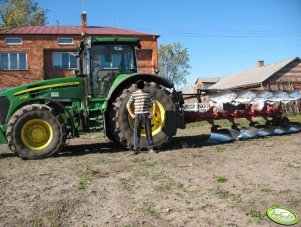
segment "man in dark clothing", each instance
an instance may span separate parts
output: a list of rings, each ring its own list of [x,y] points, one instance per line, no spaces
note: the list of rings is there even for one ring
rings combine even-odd
[[[137,86],[138,90],[134,92],[133,92],[126,105],[129,113],[132,118],[135,119],[134,128],[134,149],[133,147],[134,154],[138,154],[140,149],[140,141],[142,124],[143,124],[145,129],[146,135],[147,147],[149,152],[155,152],[153,149],[153,141],[151,129],[151,119],[154,115],[156,110],[156,101],[155,101],[150,93],[144,91],[144,81],[140,80],[137,82]],[[149,104],[151,101],[153,105],[153,109],[152,114],[150,114],[149,109]],[[134,105],[134,112],[132,111],[131,106]]]

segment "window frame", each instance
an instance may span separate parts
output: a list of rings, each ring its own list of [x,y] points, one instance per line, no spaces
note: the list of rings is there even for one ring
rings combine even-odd
[[[0,71],[27,71],[28,69],[28,57],[26,52],[10,52],[4,51],[6,52],[0,52],[0,67],[1,65],[1,54],[7,54],[8,58],[8,69],[4,69],[0,68]],[[11,59],[10,55],[12,54],[17,54],[17,69],[11,69]],[[20,69],[20,54],[25,54],[25,69]]]
[[[51,53],[52,59],[52,67],[53,69],[62,70],[72,70],[77,69],[77,64],[74,68],[72,67],[71,66],[71,58],[70,60],[71,53],[75,55],[76,57],[76,52],[68,51],[54,51]],[[62,53],[63,54],[66,53],[68,54],[68,68],[64,68],[62,62],[63,64],[62,60],[61,63],[60,67],[55,67],[54,62],[54,54],[60,54],[62,57]]]
[[[5,45],[22,45],[23,43],[23,39],[20,37],[5,37]],[[9,43],[6,41],[10,39],[20,39],[20,43]]]
[[[74,39],[73,38],[63,37],[59,37],[61,38],[57,38],[57,44],[61,46],[66,46],[75,44],[74,43]],[[60,43],[60,40],[64,40],[65,38],[65,40],[69,39],[73,42],[70,43]]]

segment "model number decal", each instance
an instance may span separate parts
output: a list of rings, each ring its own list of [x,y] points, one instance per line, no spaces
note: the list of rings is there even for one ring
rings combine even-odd
[[[24,96],[20,96],[19,99],[22,100],[29,98],[28,97],[28,95],[22,95]]]

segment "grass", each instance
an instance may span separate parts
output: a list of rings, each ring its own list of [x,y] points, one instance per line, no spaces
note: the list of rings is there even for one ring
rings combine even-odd
[[[35,216],[33,222],[33,227],[51,226],[52,227],[61,227],[62,225],[62,210],[58,208],[51,210],[50,212],[43,215],[41,214]]]
[[[275,191],[267,185],[262,185],[261,190],[263,192],[270,192]]]
[[[265,187],[260,190],[263,192],[272,192],[274,190],[268,187]]]
[[[224,152],[226,149],[224,145],[216,145],[215,147],[214,145],[215,152],[220,153]]]
[[[230,192],[225,190],[218,187],[216,191],[215,192],[219,197],[219,198],[223,199],[227,199],[232,198],[230,199],[237,202],[241,200],[240,199],[239,196],[236,195]]]
[[[134,189],[135,183],[135,182],[139,181],[139,178],[143,178],[152,182],[157,181],[161,182],[160,183],[159,185],[155,186],[155,190],[161,190],[163,191],[171,189],[173,186],[173,182],[175,181],[168,176],[166,174],[164,171],[156,172],[151,172],[153,171],[148,172],[144,171],[140,171],[135,173],[130,176],[122,178],[119,179],[122,188],[129,191]]]
[[[157,163],[153,161],[147,159],[143,157],[137,157],[132,160],[133,163],[136,163],[142,166],[147,167],[154,167]]]
[[[241,192],[245,194],[251,194],[252,190],[251,192],[251,189],[245,187],[241,189]]]
[[[77,189],[80,190],[85,190],[88,184],[91,182],[92,178],[91,176],[87,176],[83,178],[78,181],[77,185]]]
[[[230,197],[231,197],[231,193],[228,191],[218,188],[216,191],[216,194],[222,199],[226,199]]]
[[[156,180],[163,179],[167,177],[166,173],[163,171],[158,172],[154,172],[150,171],[152,172],[139,171],[134,174],[134,177],[144,177],[145,179]]]
[[[134,177],[130,176],[125,178],[120,178],[119,180],[121,184],[122,188],[129,191],[133,189],[135,181]]]
[[[292,112],[289,112],[284,115],[288,117],[290,121],[294,121],[301,122],[301,114],[297,114]]]
[[[255,219],[257,224],[260,224],[262,220],[266,219],[265,218],[265,214],[262,214],[261,211],[252,210],[247,213],[246,214],[247,216],[253,218],[251,219]]]
[[[164,192],[169,191],[175,189],[180,189],[184,188],[184,184],[180,182],[178,182],[170,178],[169,178],[165,180],[158,185],[155,186],[155,190],[159,192]]]
[[[287,166],[287,167],[292,168],[299,168],[300,166],[296,164],[292,163],[288,163]]]
[[[36,216],[35,215],[34,220],[33,227],[41,227],[42,225],[42,220],[40,215]]]
[[[206,121],[200,121],[198,122],[194,122],[186,124],[186,128],[192,128],[199,127],[210,126],[210,124]]]
[[[56,227],[62,226],[62,222],[61,218],[62,212],[60,209],[56,209],[52,211],[48,217],[47,220],[49,224],[49,226]]]
[[[219,176],[216,178],[216,182],[220,183],[224,183],[228,181],[229,180],[225,177],[223,176]]]
[[[160,218],[160,214],[153,208],[154,206],[155,205],[148,203],[144,203],[144,205],[143,206],[136,209],[136,211],[145,215],[146,215],[156,218]]]

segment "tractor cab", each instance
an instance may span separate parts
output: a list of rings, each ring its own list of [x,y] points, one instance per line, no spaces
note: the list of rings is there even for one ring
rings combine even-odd
[[[136,73],[137,71],[136,49],[140,47],[139,39],[135,38],[119,38],[115,37],[111,38],[97,38],[87,37],[80,45],[78,54],[79,58],[78,65],[79,70],[78,74],[87,76],[91,86],[91,95],[94,97],[106,97],[113,83],[118,76],[122,74],[129,74]]]

